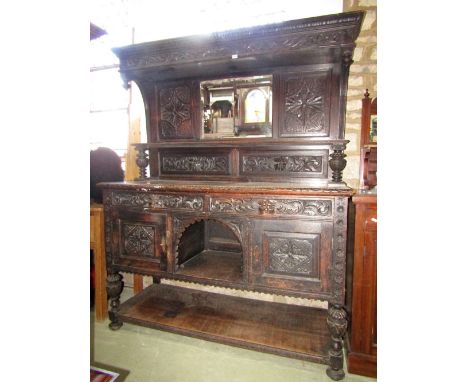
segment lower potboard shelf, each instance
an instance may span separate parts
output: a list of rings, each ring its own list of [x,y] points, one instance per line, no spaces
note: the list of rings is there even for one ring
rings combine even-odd
[[[250,299],[200,291],[192,289],[160,284],[154,284],[121,305],[117,316],[121,321],[148,327],[245,348],[314,362],[327,363],[327,351],[330,338],[326,324],[327,311],[315,308],[254,300]]]

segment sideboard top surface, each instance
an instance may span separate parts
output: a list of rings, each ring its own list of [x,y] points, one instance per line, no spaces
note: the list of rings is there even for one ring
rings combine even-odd
[[[243,182],[221,181],[205,181],[155,180],[148,180],[144,181],[108,182],[98,184],[101,188],[106,189],[148,192],[154,191],[169,192],[186,192],[209,193],[225,193],[248,194],[260,194],[291,195],[318,196],[323,195],[350,196],[354,193],[352,189],[343,184],[330,184],[326,187],[320,186],[309,185],[302,183],[298,184],[290,183],[268,182]]]

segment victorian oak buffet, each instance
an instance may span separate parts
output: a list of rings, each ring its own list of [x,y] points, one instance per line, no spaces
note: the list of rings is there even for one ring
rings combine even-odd
[[[363,12],[350,12],[217,33],[207,36],[194,36],[140,44],[114,49],[120,60],[120,70],[125,83],[133,80],[140,88],[145,103],[148,143],[137,145],[140,176],[135,181],[101,184],[104,194],[106,248],[111,329],[119,329],[124,321],[237,346],[328,364],[327,375],[336,381],[344,377],[342,340],[348,324],[344,308],[346,253],[347,207],[352,191],[341,179],[346,164],[344,132],[348,73],[363,17]],[[161,279],[181,280],[186,282],[319,300],[326,309],[253,300],[171,285]],[[118,301],[124,284],[119,271],[153,276],[154,284],[124,303]]]

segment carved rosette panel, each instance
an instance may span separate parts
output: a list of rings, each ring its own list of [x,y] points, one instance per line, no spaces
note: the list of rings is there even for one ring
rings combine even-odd
[[[299,215],[324,217],[331,216],[332,212],[332,200],[292,200],[286,199],[282,200],[274,199],[270,199],[266,200],[262,199],[235,199],[237,198],[216,199],[212,198],[210,201],[210,211],[215,212],[222,212],[239,213],[243,214],[248,213],[257,213],[261,211],[261,206],[265,201],[272,206],[273,213],[281,215]]]
[[[325,74],[315,76],[295,78],[290,78],[285,81],[285,87],[286,91],[284,109],[284,126],[282,126],[280,134],[282,136],[328,135],[328,126],[329,94],[328,89],[329,77]]]
[[[338,304],[344,304],[346,265],[346,232],[347,210],[347,199],[338,196],[335,200],[334,234],[333,237],[333,244],[332,267],[330,271],[330,276],[332,287],[332,295],[331,302]]]
[[[150,226],[131,224],[123,224],[123,255],[132,256],[137,256],[154,257],[155,251],[154,243],[156,234],[154,226]]]
[[[197,196],[164,195],[139,193],[131,193],[113,192],[110,201],[114,206],[147,207],[145,208],[172,208],[192,210],[203,210],[203,197]]]
[[[269,266],[267,271],[271,273],[280,273],[295,274],[309,276],[318,276],[316,264],[317,256],[316,249],[312,240],[308,239],[285,238],[275,237],[270,237],[268,241],[269,249]]]
[[[162,157],[162,173],[195,173],[224,174],[229,175],[229,162],[227,157],[215,156],[193,155],[175,155],[171,156],[167,155]]]
[[[181,85],[182,86],[164,88],[159,91],[159,105],[160,115],[159,126],[160,136],[164,138],[183,138],[192,137],[193,135],[191,119],[191,101],[190,97],[191,93],[189,86]]]
[[[243,157],[242,164],[242,172],[249,174],[275,173],[276,174],[292,174],[296,173],[311,174],[315,173],[319,174],[323,173],[323,157],[316,155],[311,156],[303,155],[247,155]]]

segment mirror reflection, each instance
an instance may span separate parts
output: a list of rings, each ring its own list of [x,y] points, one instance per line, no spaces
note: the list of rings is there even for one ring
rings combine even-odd
[[[203,137],[207,139],[243,137],[272,137],[271,123],[272,117],[272,75],[267,75],[220,79],[201,82],[201,102],[203,109]]]

